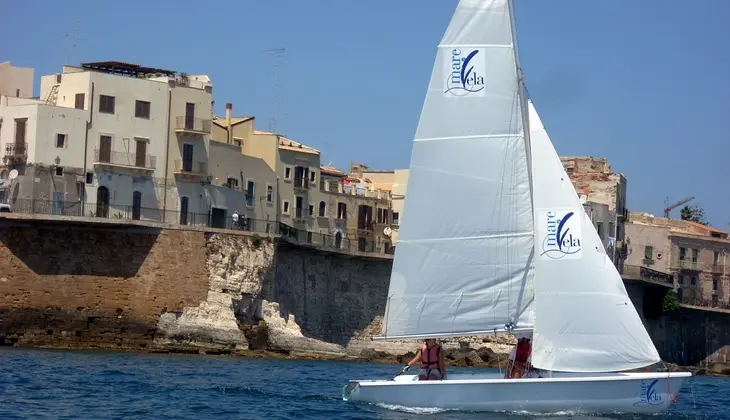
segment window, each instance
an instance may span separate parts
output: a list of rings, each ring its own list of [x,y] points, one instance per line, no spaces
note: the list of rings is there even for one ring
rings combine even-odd
[[[696,262],[695,263],[698,261],[699,253],[699,249],[692,249],[692,262]]]
[[[150,102],[144,101],[136,100],[135,105],[135,117],[137,118],[150,119]]]
[[[320,217],[325,217],[326,215],[326,203],[323,201],[322,200],[319,204],[318,215]]]
[[[20,89],[16,89],[16,97],[20,97]]]
[[[679,247],[679,259],[681,260],[685,260],[686,256],[686,248],[682,247]]]
[[[383,212],[383,222],[381,223],[388,224],[389,222],[389,213],[387,209],[384,209]]]
[[[337,210],[338,208],[337,214],[337,218],[343,220],[347,219],[347,214],[346,203],[339,202],[337,205]]]
[[[392,224],[393,223],[395,225],[399,225],[399,212],[393,212],[392,216],[393,220]]]
[[[79,93],[75,94],[75,103],[74,108],[82,110],[85,109],[85,94],[83,93]]]
[[[697,278],[695,277],[691,277],[690,280],[690,285],[694,286],[695,285],[696,285]]]
[[[382,208],[378,208],[377,211],[377,223],[383,223],[383,210]]]
[[[315,171],[311,171],[310,174],[310,180],[313,184],[315,181],[316,175]]]
[[[719,263],[719,253],[718,251],[714,251],[713,254],[713,265],[718,265]]]
[[[313,216],[314,214],[314,205],[312,204],[310,204],[308,208],[308,214],[309,216]]]
[[[227,187],[233,189],[238,189],[238,181],[236,178],[232,177],[229,176],[226,183]]]
[[[267,185],[267,193],[266,198],[268,203],[271,203],[273,200],[273,188],[271,185]]]
[[[597,232],[599,236],[601,239],[602,240],[604,239],[603,224],[602,222],[598,222],[596,223],[597,227]]]
[[[67,147],[67,135],[65,134],[56,134],[56,148],[63,148]]]
[[[289,201],[285,201],[287,200],[283,201],[283,213],[285,214],[289,214],[290,208]]]
[[[55,168],[55,175],[58,176],[63,176],[64,172],[63,167],[57,166]]]
[[[242,143],[240,139],[234,139],[233,141],[234,145],[238,146],[239,147],[243,146],[242,145]]]
[[[285,170],[285,180],[290,180],[291,178],[291,167],[286,167]]]
[[[653,260],[653,247],[651,246],[645,246],[645,252],[644,259],[647,260]]]
[[[719,278],[715,277],[712,279],[713,285],[713,291],[717,291],[718,290],[719,282]]]
[[[255,200],[255,184],[253,180],[247,180],[246,197],[246,202],[247,206],[254,206]]]
[[[86,184],[92,184],[93,182],[93,172],[87,172],[86,175]]]
[[[99,112],[102,113],[113,114],[115,111],[115,96],[100,95],[99,108]]]

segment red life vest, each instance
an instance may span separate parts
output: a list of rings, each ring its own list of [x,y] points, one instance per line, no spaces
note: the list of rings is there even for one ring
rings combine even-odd
[[[440,353],[441,347],[439,344],[435,344],[434,346],[429,349],[425,343],[422,346],[421,352],[422,360],[421,369],[426,369],[428,370],[437,369],[441,372],[440,359]]]
[[[527,362],[528,359],[531,353],[531,346],[530,342],[525,340],[526,341],[519,341],[516,347],[515,357],[515,361],[523,363]]]

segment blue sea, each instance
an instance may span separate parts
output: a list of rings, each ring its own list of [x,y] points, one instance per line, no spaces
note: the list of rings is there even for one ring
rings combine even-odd
[[[694,377],[679,396],[679,401],[666,413],[659,415],[550,416],[521,414],[417,411],[342,402],[340,391],[349,378],[386,378],[394,375],[399,366],[368,363],[279,360],[236,357],[157,355],[84,351],[64,351],[0,348],[0,419],[312,419],[385,419],[389,420],[414,419],[589,419],[730,419],[730,378]]]

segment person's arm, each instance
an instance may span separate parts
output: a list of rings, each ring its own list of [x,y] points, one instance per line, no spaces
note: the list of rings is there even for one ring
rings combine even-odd
[[[443,370],[441,373],[442,375],[442,380],[446,380],[446,372],[447,368],[445,362],[445,358],[443,349],[442,347],[439,353],[439,363]]]
[[[416,354],[412,360],[408,362],[404,368],[403,367],[402,372],[404,372],[408,370],[412,365],[417,364],[421,362],[421,349],[417,350]]]

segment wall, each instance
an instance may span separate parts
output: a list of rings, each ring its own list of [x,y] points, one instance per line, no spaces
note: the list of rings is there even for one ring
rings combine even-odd
[[[626,240],[628,248],[628,255],[625,262],[627,265],[640,266],[645,266],[658,271],[669,273],[670,263],[671,259],[670,252],[670,242],[668,238],[669,232],[668,228],[635,223],[627,223],[625,227],[626,231]],[[645,246],[653,246],[653,251],[652,260],[645,261]]]
[[[9,61],[0,63],[0,95],[4,95],[14,97],[18,97],[29,98],[33,96],[33,84],[34,68],[14,67]]]

